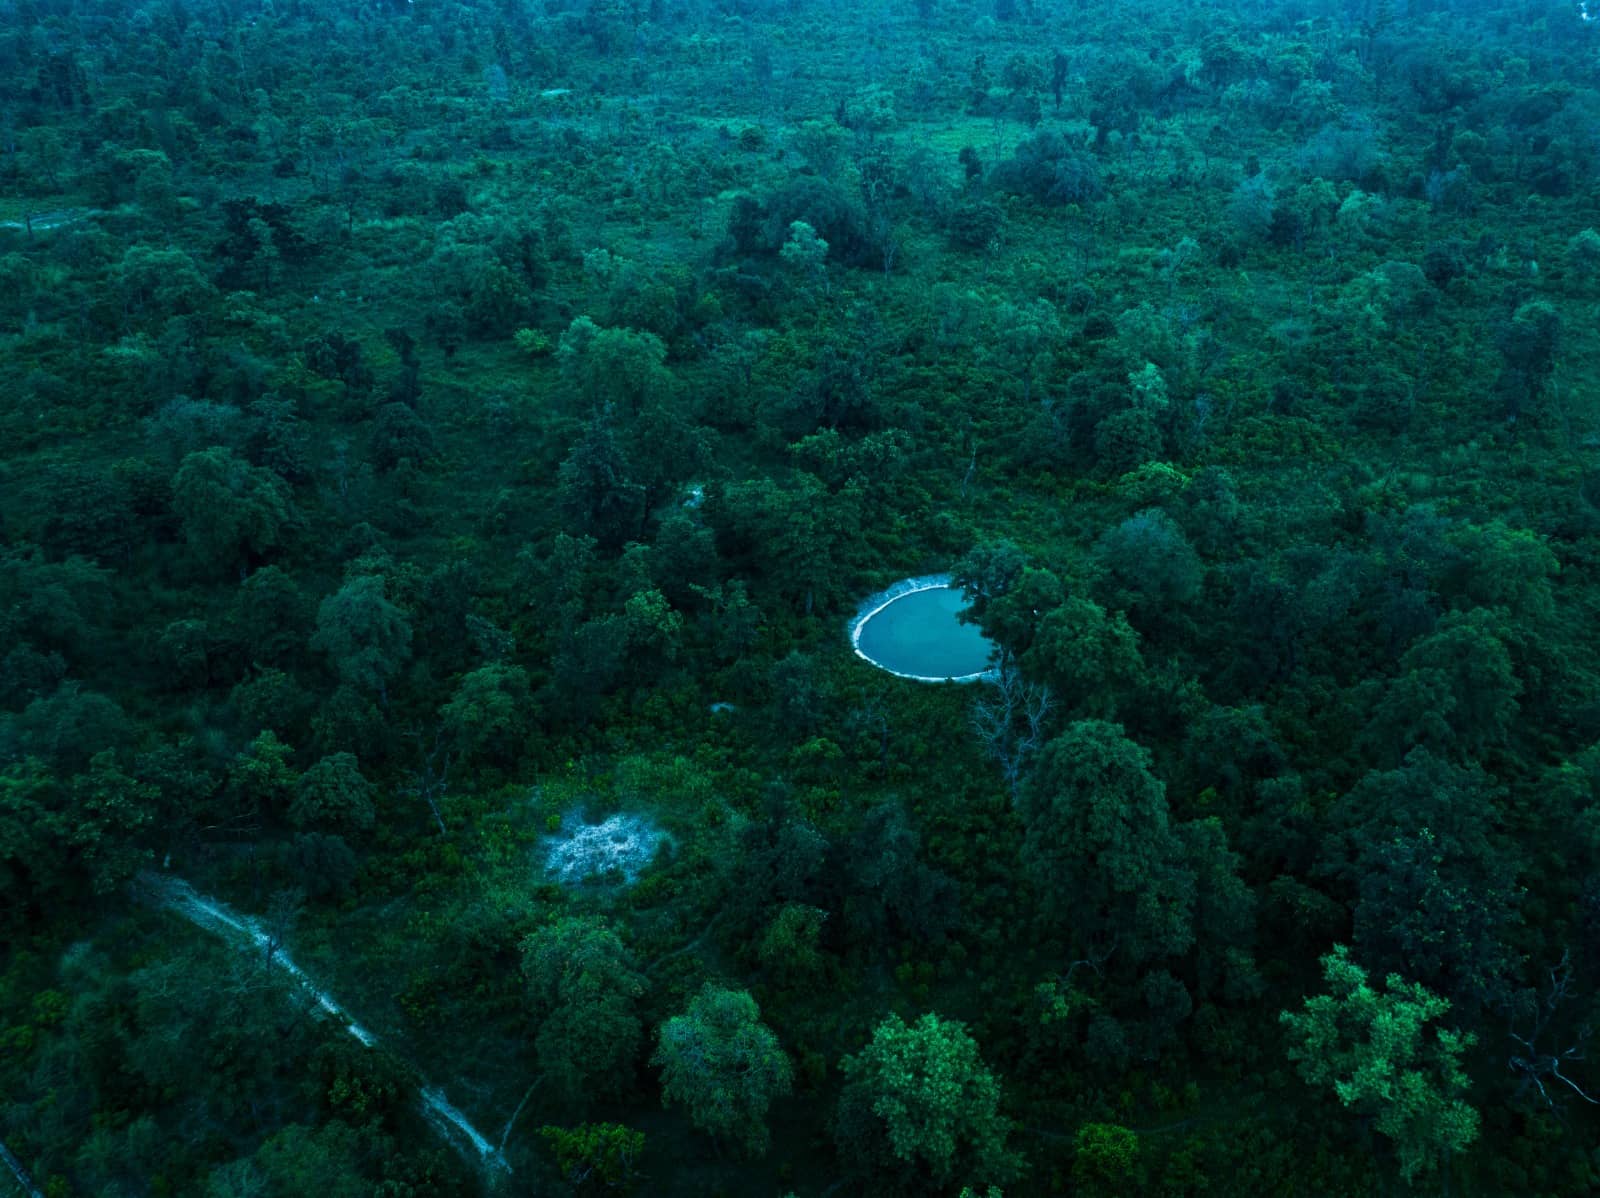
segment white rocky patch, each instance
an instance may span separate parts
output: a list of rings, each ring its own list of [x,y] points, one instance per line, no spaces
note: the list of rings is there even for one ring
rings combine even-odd
[[[633,884],[654,858],[658,848],[667,838],[665,832],[645,816],[616,813],[597,824],[587,824],[575,813],[568,815],[560,831],[546,841],[544,865],[547,871],[562,884],[576,885],[593,878],[605,880],[619,873],[625,884]]]

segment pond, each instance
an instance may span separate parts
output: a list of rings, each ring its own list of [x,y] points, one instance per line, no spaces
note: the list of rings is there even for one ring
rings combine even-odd
[[[869,599],[851,625],[851,638],[857,654],[872,664],[897,675],[919,681],[971,681],[985,676],[990,670],[993,645],[976,626],[959,622],[958,615],[967,606],[962,592],[943,574],[908,580]]]

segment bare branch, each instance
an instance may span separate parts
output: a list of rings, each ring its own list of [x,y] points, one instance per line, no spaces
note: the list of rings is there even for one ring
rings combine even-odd
[[[1049,718],[1055,706],[1052,692],[1047,685],[1026,681],[1013,661],[1008,657],[1001,663],[992,687],[974,706],[971,716],[972,725],[987,753],[998,762],[1014,802],[1018,794],[1026,765],[1043,743]]]
[[[1537,996],[1532,1004],[1532,1025],[1524,1035],[1514,1028],[1508,1030],[1508,1037],[1527,1051],[1511,1055],[1508,1062],[1510,1068],[1521,1076],[1522,1089],[1534,1088],[1548,1109],[1557,1110],[1557,1104],[1545,1084],[1545,1078],[1556,1079],[1590,1105],[1600,1105],[1600,1099],[1591,1096],[1575,1081],[1562,1072],[1563,1062],[1580,1062],[1585,1060],[1585,1045],[1592,1029],[1586,1022],[1575,1030],[1575,1040],[1567,1047],[1554,1049],[1542,1046],[1561,1008],[1568,998],[1574,972],[1570,951],[1565,951],[1560,961],[1546,969],[1548,985],[1544,994]]]

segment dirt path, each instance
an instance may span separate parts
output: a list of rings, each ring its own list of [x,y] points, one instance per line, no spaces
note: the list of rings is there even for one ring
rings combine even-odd
[[[70,208],[29,214],[25,219],[0,221],[0,229],[28,230],[32,232],[40,232],[54,230],[76,222],[98,213],[99,209],[74,209]]]
[[[332,995],[316,986],[310,978],[254,919],[198,892],[183,880],[146,871],[135,880],[135,896],[151,905],[168,910],[236,946],[260,952],[268,963],[280,969],[316,1002],[319,1009],[338,1022],[363,1045],[371,1048],[379,1042],[377,1036],[358,1023]],[[419,1090],[423,1117],[470,1162],[492,1173],[510,1173],[510,1168],[501,1152],[445,1096],[441,1088],[425,1084]]]

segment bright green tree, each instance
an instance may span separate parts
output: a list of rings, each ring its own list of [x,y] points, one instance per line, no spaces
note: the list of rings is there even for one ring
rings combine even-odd
[[[1376,1129],[1395,1143],[1402,1174],[1407,1181],[1443,1162],[1476,1139],[1480,1117],[1462,1098],[1469,1084],[1459,1059],[1475,1038],[1443,1027],[1427,1026],[1449,1012],[1450,1002],[1391,973],[1381,993],[1370,985],[1365,971],[1350,958],[1346,946],[1338,945],[1321,962],[1330,993],[1306,999],[1300,1012],[1283,1011],[1279,1017],[1290,1037],[1289,1055],[1308,1084],[1331,1087],[1343,1105],[1375,1119]]]
[[[1092,1122],[1080,1126],[1074,1139],[1074,1157],[1072,1174],[1076,1192],[1087,1197],[1104,1195],[1108,1198],[1137,1191],[1140,1181],[1139,1143],[1135,1133],[1120,1125]]]
[[[662,1070],[663,1103],[684,1105],[695,1125],[721,1140],[734,1142],[754,1156],[764,1151],[769,1141],[765,1115],[773,1099],[791,1092],[792,1068],[774,1033],[761,1021],[759,1008],[748,992],[731,990],[708,982],[683,1013],[670,1019],[659,1028],[659,1043],[652,1062]]]
[[[999,1111],[1001,1085],[981,1059],[978,1046],[962,1024],[928,1013],[911,1026],[892,1013],[878,1025],[869,1044],[859,1053],[840,1062],[846,1081],[838,1112],[837,1132],[841,1149],[860,1166],[897,1176],[900,1187],[924,1193],[963,1181],[1006,1182],[1019,1174],[1020,1160],[1005,1146],[1013,1123]]]

